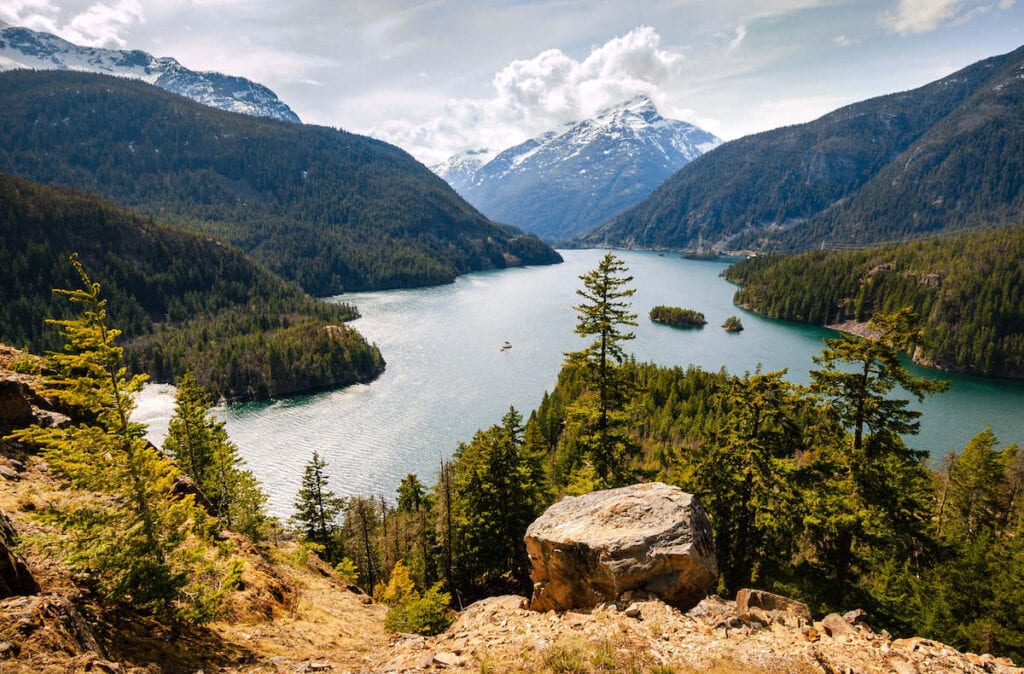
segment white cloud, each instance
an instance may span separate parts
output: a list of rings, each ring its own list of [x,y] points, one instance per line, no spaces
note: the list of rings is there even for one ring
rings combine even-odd
[[[729,50],[731,51],[739,48],[747,33],[747,27],[741,24],[737,27],[735,36],[729,45]]]
[[[141,0],[112,0],[96,2],[82,9],[83,3],[78,4],[78,10],[73,7],[74,3],[61,3],[61,7],[48,0],[5,0],[0,7],[0,19],[10,24],[55,34],[77,44],[113,48],[123,48],[128,44],[125,35],[127,30],[145,20]]]
[[[965,23],[976,16],[996,9],[1003,11],[1010,9],[1016,0],[999,0],[998,3],[990,0],[900,0],[895,13],[886,13],[882,18],[883,23],[892,31],[901,35],[929,32],[945,25]]]
[[[56,27],[55,20],[59,11],[50,0],[5,0],[0,6],[0,20],[12,25],[21,26],[40,31],[54,31]]]
[[[447,102],[440,114],[411,123],[403,120],[393,120],[376,126],[370,133],[401,146],[428,162],[440,161],[453,152],[480,147],[505,148],[564,123],[589,117],[609,106],[639,94],[645,94],[657,103],[668,105],[663,86],[680,77],[684,58],[680,51],[662,47],[660,35],[651,27],[641,26],[592,49],[584,59],[578,60],[557,49],[546,50],[529,59],[515,60],[496,73],[492,81],[494,96],[486,99],[460,99]]]
[[[92,46],[123,49],[128,45],[123,35],[124,31],[137,23],[144,22],[143,8],[139,0],[117,0],[112,3],[97,2],[89,7],[83,12],[74,16],[68,24],[59,31],[61,36],[74,43]]]

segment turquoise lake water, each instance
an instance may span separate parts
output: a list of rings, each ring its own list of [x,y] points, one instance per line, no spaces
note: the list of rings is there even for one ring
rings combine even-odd
[[[350,294],[340,299],[357,304],[363,316],[352,324],[380,347],[389,366],[379,380],[338,391],[266,403],[229,406],[218,410],[234,442],[269,493],[272,513],[288,515],[305,465],[314,450],[326,458],[333,488],[341,495],[382,493],[391,500],[400,479],[411,472],[432,485],[439,463],[478,430],[496,423],[512,404],[526,416],[553,385],[565,353],[585,345],[574,333],[577,277],[595,266],[605,250],[562,251],[565,264],[469,274],[450,285],[423,289]],[[788,368],[791,381],[807,384],[813,359],[833,331],[758,317],[731,304],[734,287],[719,276],[726,263],[688,260],[649,252],[615,251],[626,261],[634,278],[633,311],[639,315],[636,339],[625,345],[639,360],[736,372]],[[1024,383],[949,374],[912,366],[916,374],[952,380],[952,389],[925,401],[921,433],[908,442],[939,457],[990,425],[1004,444],[1024,444]],[[151,424],[151,439],[161,442],[173,404],[173,390],[167,386],[152,386],[140,397],[138,419]],[[701,330],[680,330],[649,322],[646,312],[659,303],[703,311],[709,324]],[[717,327],[731,314],[739,315],[746,329],[732,335]],[[506,340],[513,348],[500,350]]]

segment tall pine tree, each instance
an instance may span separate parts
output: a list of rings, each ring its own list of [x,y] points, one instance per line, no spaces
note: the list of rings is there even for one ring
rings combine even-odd
[[[823,474],[836,485],[831,491],[816,491],[822,500],[815,505],[811,531],[822,557],[830,567],[840,601],[850,586],[857,555],[857,540],[872,539],[874,551],[889,545],[888,555],[906,559],[920,547],[926,528],[930,505],[929,480],[923,464],[926,453],[909,448],[901,436],[918,432],[920,412],[908,408],[909,401],[888,396],[897,387],[921,400],[928,394],[944,391],[950,384],[913,376],[900,361],[900,351],[911,351],[921,338],[916,315],[910,308],[876,315],[868,325],[876,334],[871,338],[848,336],[826,340],[826,348],[813,360],[824,367],[811,371],[811,391],[820,398],[828,411],[849,434],[845,445],[821,447]]]
[[[640,450],[629,428],[629,418],[626,408],[633,387],[622,366],[626,358],[622,342],[633,339],[635,335],[625,329],[636,324],[637,315],[631,312],[629,299],[636,291],[626,286],[633,280],[623,260],[608,252],[595,268],[580,277],[584,287],[575,291],[583,300],[574,307],[578,314],[575,332],[583,338],[594,338],[590,345],[580,351],[566,354],[568,366],[580,368],[586,374],[588,391],[568,408],[569,423],[574,426],[573,440],[590,461],[597,486],[616,486],[628,483],[632,473],[630,463]]]

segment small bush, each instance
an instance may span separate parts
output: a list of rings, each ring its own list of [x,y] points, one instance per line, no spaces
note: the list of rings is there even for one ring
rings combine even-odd
[[[441,591],[441,582],[431,588],[421,597],[414,591],[411,595],[407,595],[401,602],[391,607],[385,618],[385,627],[392,632],[411,633],[427,636],[437,634],[445,630],[452,622],[452,613],[449,608],[451,594]]]

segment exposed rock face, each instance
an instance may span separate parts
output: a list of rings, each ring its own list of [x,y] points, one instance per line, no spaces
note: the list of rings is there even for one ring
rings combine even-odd
[[[25,394],[24,387],[15,381],[7,379],[0,379],[0,428],[10,428],[32,422],[32,407]]]
[[[611,602],[627,591],[647,592],[683,609],[692,607],[706,595],[708,587],[717,579],[717,564],[710,524],[706,513],[693,496],[663,483],[647,483],[566,498],[552,506],[528,528],[525,540],[533,567],[534,592],[530,607],[538,611],[593,607],[602,602]]]
[[[13,525],[4,513],[0,512],[0,599],[18,595],[31,595],[39,592],[39,586],[25,562],[13,549],[16,533]]]

